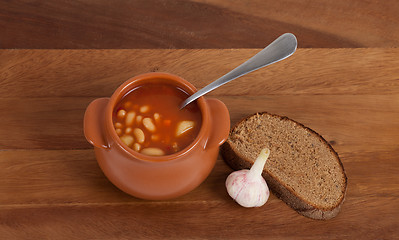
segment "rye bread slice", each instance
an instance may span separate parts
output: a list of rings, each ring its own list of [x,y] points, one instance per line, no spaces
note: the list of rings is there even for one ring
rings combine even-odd
[[[271,153],[262,174],[273,194],[274,194],[299,213],[307,217],[315,219],[330,219],[337,215],[344,200],[347,186],[347,178],[341,161],[338,155],[325,139],[316,132],[289,118],[263,112],[251,115],[236,124],[231,130],[227,141],[222,145],[221,150],[222,155],[227,164],[236,170],[250,168],[262,148],[266,147],[270,149]]]

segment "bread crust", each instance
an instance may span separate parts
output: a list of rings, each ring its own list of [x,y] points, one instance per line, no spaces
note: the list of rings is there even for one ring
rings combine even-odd
[[[328,142],[320,135],[313,130],[287,117],[268,113],[269,112],[259,112],[248,116],[240,121],[231,129],[230,134],[234,131],[235,128],[255,115],[267,115],[278,118],[282,121],[291,121],[320,139],[329,150],[333,154],[340,165],[344,176],[344,192],[336,205],[330,208],[324,209],[319,208],[304,199],[302,199],[298,196],[282,182],[278,181],[278,179],[265,169],[262,174],[266,181],[272,193],[300,214],[313,219],[325,220],[333,218],[339,213],[345,198],[347,186],[347,179],[343,165],[338,155]],[[243,156],[235,149],[233,144],[231,144],[230,135],[228,139],[221,147],[221,153],[224,160],[229,166],[235,170],[247,169],[252,166],[252,162],[247,159]]]

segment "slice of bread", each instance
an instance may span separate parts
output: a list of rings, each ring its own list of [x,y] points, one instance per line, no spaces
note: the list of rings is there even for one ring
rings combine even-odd
[[[232,128],[228,140],[222,145],[221,152],[224,160],[235,170],[250,168],[262,148],[268,147],[271,152],[262,174],[272,192],[300,214],[313,219],[330,219],[337,215],[344,200],[347,186],[347,180],[342,163],[338,155],[323,137],[301,124],[288,118],[263,112],[251,115],[241,121]]]

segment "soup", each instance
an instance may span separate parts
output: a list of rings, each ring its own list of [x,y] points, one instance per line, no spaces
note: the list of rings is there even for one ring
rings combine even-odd
[[[202,121],[200,110],[196,102],[190,104],[180,111],[179,105],[190,95],[183,90],[173,85],[160,83],[152,83],[143,85],[133,89],[122,97],[121,101],[117,105],[113,113],[113,123],[116,131],[122,142],[135,151],[146,155],[157,156],[167,155],[175,153],[183,149],[193,142],[199,132]]]

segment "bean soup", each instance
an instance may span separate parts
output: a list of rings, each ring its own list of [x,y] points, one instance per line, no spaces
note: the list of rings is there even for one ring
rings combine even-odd
[[[182,89],[169,84],[159,83],[148,83],[133,89],[125,95],[117,105],[113,113],[113,122],[116,132],[122,141],[124,143],[133,150],[146,155],[157,156],[167,155],[175,153],[183,149],[193,142],[200,130],[202,119],[200,110],[196,102],[190,104],[181,110],[178,105],[190,95]]]

